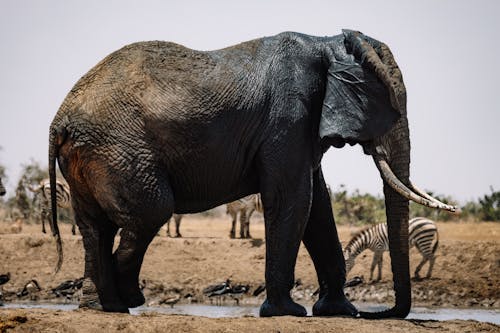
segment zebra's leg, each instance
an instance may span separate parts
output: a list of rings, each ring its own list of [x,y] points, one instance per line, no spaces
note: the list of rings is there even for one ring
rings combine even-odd
[[[171,219],[170,217],[168,220],[167,218],[166,227],[166,235],[167,237],[171,237],[170,229],[170,225]]]
[[[415,276],[415,279],[420,280],[421,278],[419,274],[419,273],[421,269],[428,260],[429,259],[425,256],[423,256],[421,261],[416,268],[414,276]]]
[[[230,232],[230,238],[233,238],[234,240],[235,236],[236,229],[237,213],[232,211],[231,211],[230,214],[232,218],[232,226]]]
[[[320,289],[319,300],[313,305],[313,315],[323,316],[344,315],[356,316],[358,312],[354,306],[346,299],[343,289],[346,278],[346,272],[345,263],[333,216],[330,198],[322,172],[320,167],[313,175],[313,195],[310,216],[304,234],[303,241],[313,261],[317,273]]]
[[[176,237],[181,238],[179,237],[183,237],[182,236],[180,232],[180,224],[182,219],[182,215],[178,214],[173,214],[174,222],[175,220],[176,230]]]
[[[247,216],[247,210],[248,209],[244,208],[240,211],[240,238],[245,238],[245,232]]]
[[[41,219],[42,225],[42,231],[45,235],[46,231],[45,224],[45,218],[46,218],[43,214]]]
[[[373,279],[373,273],[375,268],[378,263],[377,257],[377,253],[375,250],[374,252],[371,265],[370,268],[370,279],[368,280],[372,281]]]
[[[426,278],[431,278],[432,274],[433,267],[435,262],[436,258],[433,254],[429,259],[429,266],[428,271],[426,275]]]
[[[377,282],[381,280],[382,276],[383,257],[383,252],[379,252],[378,255],[378,263],[377,261],[378,267],[378,271]]]
[[[254,209],[250,209],[250,210],[246,219],[245,224],[245,238],[249,239],[252,238],[249,231],[250,220],[252,215],[254,211]]]
[[[74,221],[72,223],[72,230],[71,228],[72,235],[76,235],[76,225]]]

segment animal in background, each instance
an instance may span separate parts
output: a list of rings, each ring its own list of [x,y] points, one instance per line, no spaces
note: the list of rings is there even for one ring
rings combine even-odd
[[[166,235],[169,237],[171,237],[170,228],[170,224],[173,219],[175,223],[175,230],[176,232],[175,237],[182,237],[181,233],[180,232],[180,226],[183,215],[181,214],[176,214],[174,213],[170,219],[166,222]]]
[[[380,281],[382,276],[383,252],[389,251],[389,246],[387,228],[386,223],[381,223],[360,231],[352,238],[344,249],[344,253],[347,273],[351,270],[354,265],[357,256],[367,249],[371,250],[374,254],[370,270],[370,280],[373,280],[373,272],[376,266],[378,267],[378,274],[375,281]],[[410,248],[416,246],[423,258],[416,268],[415,273],[415,278],[420,279],[419,272],[425,263],[429,261],[429,267],[425,278],[431,278],[433,267],[436,259],[435,254],[439,243],[437,226],[434,221],[421,217],[416,217],[409,221],[409,235],[408,239]]]
[[[42,224],[42,232],[46,233],[45,223],[46,221],[50,223],[51,213],[51,209],[50,194],[51,192],[49,179],[42,179],[38,185],[34,186],[29,186],[28,189],[34,193],[34,200],[37,204]],[[66,208],[72,211],[70,190],[67,184],[59,180],[56,180],[56,191],[57,205],[62,208]],[[76,231],[74,218],[71,219],[72,227],[71,231],[74,236]]]
[[[240,214],[240,238],[252,238],[250,234],[249,229],[250,219],[254,211],[261,213],[263,213],[263,207],[260,194],[253,194],[226,204],[226,213],[232,217],[232,226],[230,232],[230,238],[235,238],[237,215]]]

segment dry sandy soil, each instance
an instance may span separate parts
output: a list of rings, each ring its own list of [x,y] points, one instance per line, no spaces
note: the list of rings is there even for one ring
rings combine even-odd
[[[202,290],[209,285],[230,279],[233,283],[250,285],[250,293],[241,300],[240,304],[259,305],[265,297],[265,293],[255,297],[250,294],[264,279],[265,246],[263,221],[258,216],[252,219],[251,232],[254,238],[250,240],[229,239],[230,217],[204,217],[193,215],[184,217],[181,227],[183,238],[167,238],[163,229],[150,246],[145,258],[141,273],[147,304],[157,306],[169,297],[180,297],[180,302],[211,303],[210,299],[202,294]],[[138,316],[102,313],[93,311],[16,310],[0,308],[0,332],[40,332],[44,331],[73,332],[115,331],[128,332],[161,332],[166,330],[174,332],[253,332],[257,331],[284,332],[384,332],[426,332],[430,330],[456,332],[500,332],[500,326],[472,321],[437,321],[395,320],[371,321],[342,318],[222,318],[216,319],[201,317],[149,313]],[[433,277],[427,280],[413,282],[413,305],[423,306],[500,308],[500,224],[496,223],[439,223],[440,241]],[[80,278],[83,274],[83,247],[80,235],[72,236],[68,225],[61,225],[63,235],[65,260],[61,271],[56,275],[52,274],[56,261],[55,243],[50,236],[41,234],[39,225],[24,225],[21,233],[12,234],[7,223],[0,223],[0,274],[10,272],[12,278],[3,288],[5,302],[69,302],[55,296],[50,290],[65,280]],[[389,256],[385,256],[382,282],[372,284],[368,280],[372,253],[365,252],[359,257],[349,277],[364,276],[366,283],[345,289],[349,298],[355,302],[391,303],[393,299]],[[313,265],[305,249],[301,247],[296,268],[296,276],[302,283],[291,291],[294,299],[306,306],[314,303],[316,296],[312,295],[317,286]],[[43,290],[20,298],[15,295],[31,278],[38,281]],[[347,243],[353,230],[341,225],[339,231],[342,242]],[[411,268],[413,272],[421,257],[414,248],[411,252]],[[224,302],[231,306],[235,301],[228,297]],[[79,295],[75,295],[71,302],[77,302]]]

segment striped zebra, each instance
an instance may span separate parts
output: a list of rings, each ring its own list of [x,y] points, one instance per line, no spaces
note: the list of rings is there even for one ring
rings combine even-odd
[[[254,211],[262,213],[263,212],[263,208],[260,194],[253,194],[226,204],[226,213],[232,216],[232,227],[230,233],[230,238],[235,238],[236,226],[236,222],[238,213],[240,213],[240,238],[251,238],[250,234],[249,229],[250,218]]]
[[[46,219],[50,224],[51,214],[51,197],[50,182],[48,178],[40,181],[39,185],[34,187],[30,186],[28,187],[30,191],[34,193],[34,199],[38,204],[38,208],[40,215],[42,223],[42,232],[46,234],[45,223]],[[57,206],[62,208],[66,208],[72,211],[70,191],[68,185],[56,179],[56,188]],[[75,225],[74,219],[72,219],[72,234],[75,235],[76,234]]]
[[[382,270],[383,252],[389,250],[388,241],[387,226],[384,222],[369,228],[362,230],[351,239],[344,250],[344,254],[347,274],[351,270],[354,265],[355,258],[364,250],[369,249],[374,252],[373,259],[370,270],[370,280],[373,280],[373,271],[378,264],[378,276],[376,281],[380,281],[382,274]],[[438,244],[438,232],[436,224],[431,220],[422,217],[418,217],[409,220],[409,244],[410,248],[416,246],[423,257],[415,271],[415,278],[420,279],[419,273],[424,264],[429,260],[429,267],[426,278],[430,278],[435,260],[435,254]]]
[[[6,190],[4,186],[3,185],[1,178],[0,176],[0,196],[4,196],[6,194]]]

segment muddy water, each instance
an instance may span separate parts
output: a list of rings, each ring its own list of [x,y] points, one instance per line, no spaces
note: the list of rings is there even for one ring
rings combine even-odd
[[[229,317],[246,317],[244,316],[258,317],[259,307],[253,306],[222,306],[191,304],[180,304],[173,307],[154,307],[142,306],[131,310],[131,315],[136,315],[147,312],[154,312],[166,314],[176,314],[208,317],[212,318]],[[456,319],[467,320],[473,320],[500,325],[500,310],[468,309],[438,308],[434,308],[414,307],[406,319],[439,320],[439,321]],[[69,311],[77,308],[77,304],[42,304],[38,303],[34,304],[30,303],[6,303],[2,308],[41,308],[45,309]],[[360,309],[366,311],[379,311],[383,309],[379,306],[368,305],[364,304],[355,304]],[[308,315],[312,315],[311,306],[307,307]]]

